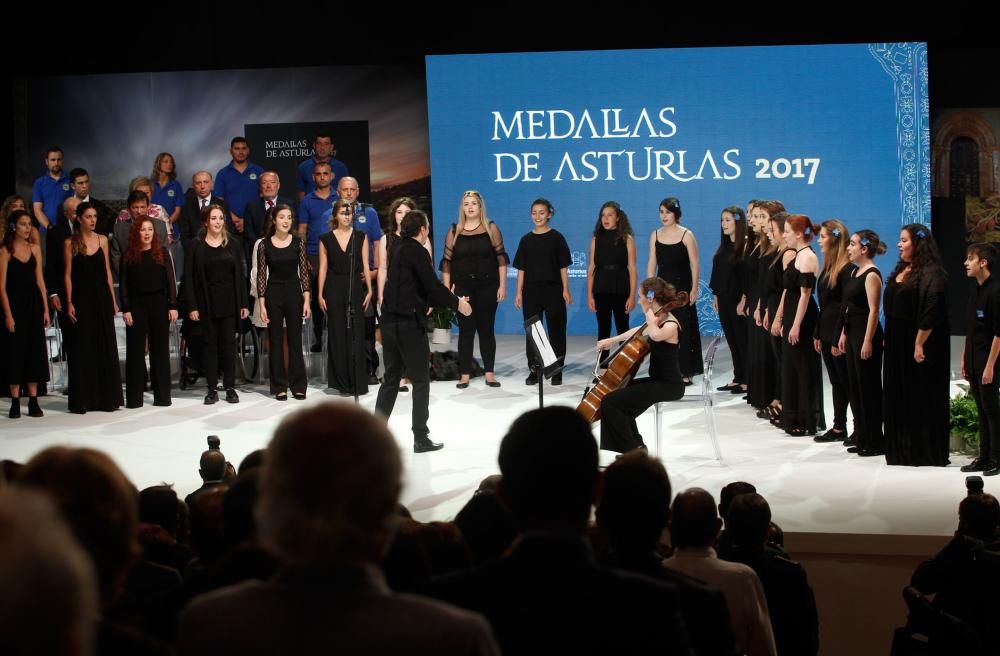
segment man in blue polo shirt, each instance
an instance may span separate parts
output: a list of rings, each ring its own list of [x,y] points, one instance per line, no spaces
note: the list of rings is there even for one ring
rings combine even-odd
[[[369,265],[373,292],[377,288],[377,275],[380,264],[379,257],[379,241],[384,237],[378,214],[371,205],[358,203],[359,187],[356,179],[348,176],[340,179],[337,188],[337,196],[353,204],[356,228],[366,233],[369,245]],[[377,373],[379,360],[375,346],[375,308],[380,299],[373,299],[366,310],[366,329],[365,334],[370,386],[379,383]],[[332,208],[323,213],[323,221],[328,222],[332,215]]]
[[[297,186],[299,200],[309,194],[315,187],[313,180],[313,170],[316,163],[329,163],[333,174],[333,181],[338,182],[349,174],[347,166],[342,162],[333,157],[334,147],[331,135],[320,133],[315,136],[313,145],[314,156],[302,162],[298,167]]]
[[[250,148],[246,139],[240,136],[232,138],[230,150],[232,160],[227,166],[218,171],[215,181],[215,193],[225,200],[230,210],[230,218],[236,233],[242,235],[244,228],[243,212],[247,204],[258,197],[259,177],[264,172],[263,168],[249,161]]]
[[[315,189],[301,199],[299,207],[299,222],[298,229],[299,237],[305,241],[306,253],[311,266],[310,277],[312,290],[318,290],[317,280],[319,267],[319,237],[329,231],[328,223],[323,217],[331,213],[333,203],[339,198],[331,186],[333,175],[330,164],[325,161],[314,164],[312,176]],[[324,316],[318,303],[319,294],[311,294],[314,336],[315,340],[310,351],[319,353],[322,349],[322,334],[324,323]]]
[[[32,200],[34,214],[39,223],[39,229],[42,236],[51,227],[57,224],[63,201],[73,194],[69,178],[63,172],[63,150],[55,145],[47,149],[44,160],[47,169],[46,173],[35,180],[33,187]]]

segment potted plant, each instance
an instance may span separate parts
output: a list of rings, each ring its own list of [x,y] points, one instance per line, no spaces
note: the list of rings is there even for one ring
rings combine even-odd
[[[979,430],[978,413],[974,398],[966,391],[950,399],[950,422],[951,450],[976,455],[979,451]]]
[[[433,309],[431,316],[433,326],[432,341],[433,344],[450,344],[451,330],[452,325],[457,325],[457,315],[453,309],[446,307],[437,307]]]

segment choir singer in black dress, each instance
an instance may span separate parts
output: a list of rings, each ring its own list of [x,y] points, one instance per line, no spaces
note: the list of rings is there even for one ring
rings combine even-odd
[[[394,240],[388,253],[387,273],[382,306],[381,326],[385,374],[377,397],[376,410],[387,418],[391,415],[399,390],[399,382],[405,370],[413,383],[412,429],[414,437],[414,453],[440,450],[444,444],[432,442],[429,438],[429,346],[423,320],[429,303],[450,307],[466,317],[473,313],[467,297],[456,297],[437,278],[424,244],[428,238],[428,219],[422,211],[411,211],[402,220],[399,239]]]

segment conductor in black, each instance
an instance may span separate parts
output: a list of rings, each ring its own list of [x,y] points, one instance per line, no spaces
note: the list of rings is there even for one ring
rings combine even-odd
[[[468,317],[473,312],[467,298],[454,296],[437,278],[429,256],[423,245],[428,238],[428,218],[422,211],[409,211],[401,222],[400,239],[395,240],[388,253],[387,276],[381,310],[381,327],[385,373],[377,398],[376,410],[388,419],[394,406],[403,372],[407,372],[413,384],[412,429],[414,436],[414,452],[419,453],[441,449],[443,444],[430,441],[427,423],[429,415],[429,347],[424,321],[428,305],[449,307]]]

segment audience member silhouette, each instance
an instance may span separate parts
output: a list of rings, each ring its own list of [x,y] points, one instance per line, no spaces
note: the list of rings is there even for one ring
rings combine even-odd
[[[749,566],[719,559],[714,549],[721,527],[714,499],[707,491],[699,488],[692,488],[679,493],[673,503],[670,525],[671,541],[675,550],[673,556],[665,561],[666,566],[704,581],[720,589],[725,596],[738,649],[749,656],[775,656],[776,649],[768,612],[767,602],[759,578]]]
[[[598,481],[598,449],[589,424],[573,408],[554,406],[524,413],[511,426],[500,446],[499,461],[502,478],[499,489],[520,533],[518,539],[500,560],[471,571],[441,579],[430,588],[440,598],[483,613],[490,621],[505,655],[532,654],[693,653],[679,613],[676,586],[599,566],[585,538]]]
[[[760,579],[766,597],[771,624],[779,656],[814,656],[818,650],[818,617],[815,598],[804,569],[800,564],[768,549],[766,545],[771,521],[771,512],[767,501],[757,493],[746,493],[733,499],[729,508],[726,526],[730,537],[730,549],[719,554],[721,558],[750,566]]]
[[[671,484],[663,464],[643,450],[634,450],[614,462],[605,472],[603,493],[595,513],[601,542],[607,545],[600,561],[606,566],[633,572],[671,583],[678,588],[680,610],[696,653],[700,655],[716,654],[730,656],[737,653],[725,597],[719,589],[673,569],[665,568],[658,547],[662,533],[668,527],[670,512]]]
[[[261,539],[287,562],[270,582],[251,581],[210,593],[193,601],[182,614],[178,644],[180,654],[227,655],[337,653],[412,654],[494,654],[498,651],[484,619],[431,600],[391,592],[376,565],[393,532],[403,469],[398,449],[384,421],[353,405],[327,402],[287,415],[276,430],[263,464],[258,512]]]

